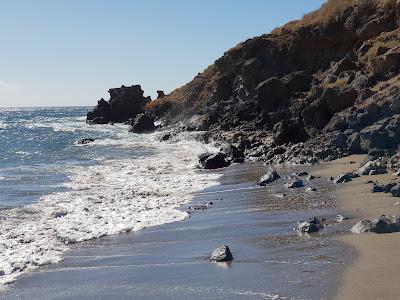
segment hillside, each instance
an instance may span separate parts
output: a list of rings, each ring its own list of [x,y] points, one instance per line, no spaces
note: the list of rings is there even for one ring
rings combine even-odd
[[[267,160],[280,153],[278,160],[286,160],[302,154],[310,161],[331,159],[352,153],[366,153],[372,149],[379,148],[391,151],[397,147],[400,137],[397,127],[400,113],[399,92],[400,45],[399,38],[399,4],[394,0],[330,0],[318,10],[304,16],[302,20],[291,22],[264,35],[250,39],[229,50],[203,72],[199,74],[190,82],[162,98],[148,103],[146,110],[165,124],[181,123],[186,130],[209,130],[214,138],[223,138],[244,149],[247,156],[256,156]]]

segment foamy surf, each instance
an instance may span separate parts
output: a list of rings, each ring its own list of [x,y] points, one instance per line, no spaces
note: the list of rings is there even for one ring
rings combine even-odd
[[[120,233],[139,230],[143,228],[182,220],[187,217],[187,213],[178,209],[183,204],[189,202],[193,193],[217,183],[219,175],[196,171],[197,156],[207,150],[203,144],[195,141],[178,141],[174,143],[160,143],[154,135],[149,135],[140,142],[140,146],[151,150],[151,155],[125,159],[110,159],[93,166],[76,166],[65,171],[69,174],[68,191],[50,194],[41,198],[35,203],[18,208],[0,210],[0,223],[1,227],[0,240],[0,288],[16,280],[17,277],[40,266],[61,261],[63,253],[68,250],[71,244]],[[120,143],[125,147],[137,146],[139,141],[129,139],[125,141],[113,139],[108,142]],[[87,145],[89,152],[91,147],[97,147],[93,145]],[[98,141],[99,145],[108,141]]]

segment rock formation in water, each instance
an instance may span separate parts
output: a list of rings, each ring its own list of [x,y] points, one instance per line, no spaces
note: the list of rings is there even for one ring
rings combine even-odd
[[[143,97],[144,93],[140,85],[122,86],[119,88],[113,88],[109,90],[110,100],[106,101],[103,99],[99,100],[97,106],[87,114],[87,123],[92,124],[123,123],[135,118],[139,114],[143,113],[145,105],[151,101],[150,97]]]

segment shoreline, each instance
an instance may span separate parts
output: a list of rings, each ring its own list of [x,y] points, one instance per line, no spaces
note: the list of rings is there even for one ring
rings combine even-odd
[[[335,299],[398,299],[400,288],[398,284],[400,277],[398,271],[400,267],[400,261],[397,256],[400,245],[400,233],[377,234],[373,233],[354,234],[350,233],[339,237],[337,240],[353,248],[356,254],[355,260],[347,267],[342,275],[341,284],[336,293]],[[370,176],[362,176],[339,186],[336,191],[338,209],[350,218],[349,223],[350,227],[363,219],[372,219],[384,214],[396,215],[400,214],[400,206],[393,204],[399,201],[389,193],[374,193],[370,192],[371,184],[365,184],[369,180],[377,181],[382,184],[396,179],[390,172],[386,174]],[[321,175],[334,177],[344,172],[350,172],[358,168],[365,155],[354,155],[326,163],[324,168],[319,171]],[[348,164],[351,160],[354,164]]]
[[[277,299],[284,297],[329,299],[335,292],[339,284],[337,280],[348,260],[348,249],[334,240],[341,225],[331,227],[314,238],[300,237],[291,230],[297,221],[317,215],[334,217],[337,211],[329,191],[325,194],[323,186],[329,186],[324,179],[311,183],[317,186],[321,185],[321,193],[299,193],[312,198],[296,204],[298,191],[287,191],[282,181],[267,188],[254,186],[254,182],[265,173],[268,166],[253,164],[242,164],[220,170],[223,175],[220,185],[195,193],[191,205],[214,201],[212,207],[203,212],[195,210],[186,221],[166,224],[128,234],[107,237],[82,244],[67,253],[63,262],[41,268],[23,276],[3,295],[7,298],[32,299],[72,298],[79,296],[98,299],[125,298],[134,295],[136,299],[174,299],[182,295],[192,299],[204,299],[204,295],[216,299]],[[234,261],[230,264],[215,264],[207,261],[211,251],[225,242],[233,251]],[[313,207],[316,199],[321,203],[321,195],[332,204]],[[272,195],[286,191],[288,196],[283,199]],[[281,175],[288,174],[293,168],[281,169]]]

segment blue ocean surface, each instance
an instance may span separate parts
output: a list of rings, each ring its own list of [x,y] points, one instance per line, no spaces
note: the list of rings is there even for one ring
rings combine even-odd
[[[64,171],[73,166],[87,166],[98,163],[103,160],[144,155],[152,150],[139,147],[119,147],[115,145],[128,135],[126,126],[98,125],[90,126],[85,123],[86,112],[91,108],[85,107],[63,107],[59,108],[0,108],[0,207],[14,207],[28,204],[47,194],[62,191],[67,188],[63,185],[68,179],[68,174]],[[76,144],[77,140],[89,137],[98,140],[108,140],[109,143],[98,144],[94,147],[90,147],[90,151],[85,147]]]

